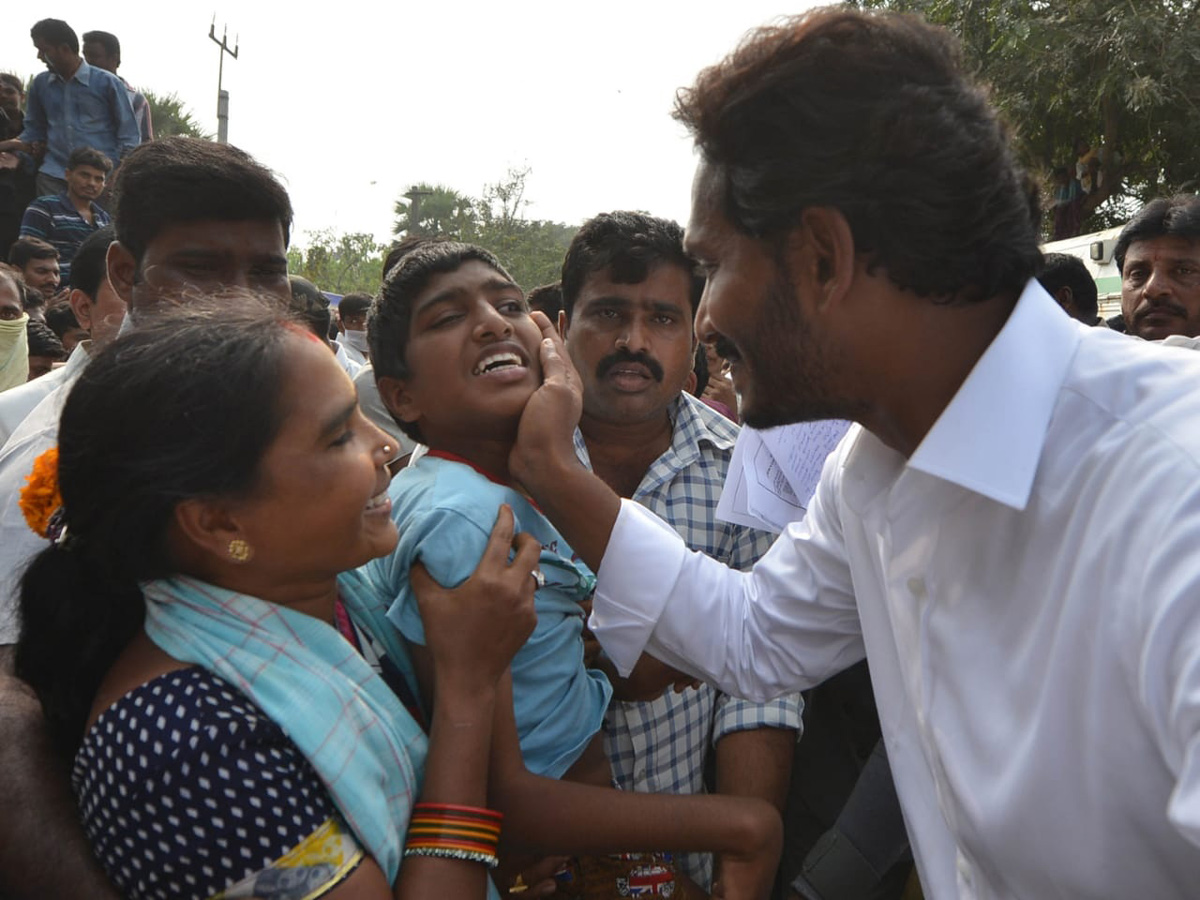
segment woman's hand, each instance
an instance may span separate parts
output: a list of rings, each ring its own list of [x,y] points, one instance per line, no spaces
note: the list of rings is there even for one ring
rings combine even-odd
[[[534,608],[535,573],[541,548],[530,534],[515,535],[512,509],[505,504],[500,510],[483,555],[472,576],[454,590],[440,586],[419,563],[410,571],[410,583],[415,593],[426,634],[427,648],[433,661],[437,694],[442,695],[449,686],[467,693],[493,689],[513,657],[532,632],[537,620]],[[509,562],[509,550],[515,550],[515,557]]]

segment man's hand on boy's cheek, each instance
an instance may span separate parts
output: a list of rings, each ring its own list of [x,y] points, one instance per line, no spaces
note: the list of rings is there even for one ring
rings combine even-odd
[[[535,479],[551,465],[577,462],[575,458],[573,436],[582,411],[582,388],[580,379],[567,354],[561,338],[546,315],[535,311],[531,317],[542,333],[542,340],[539,348],[543,383],[531,396],[521,417],[517,439],[510,456],[510,469],[516,480],[524,485],[529,478]]]

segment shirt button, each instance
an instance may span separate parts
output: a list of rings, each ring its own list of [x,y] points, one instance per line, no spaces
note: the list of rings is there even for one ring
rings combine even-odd
[[[924,599],[927,595],[926,585],[924,579],[913,577],[908,579],[907,586],[913,597],[917,599]]]

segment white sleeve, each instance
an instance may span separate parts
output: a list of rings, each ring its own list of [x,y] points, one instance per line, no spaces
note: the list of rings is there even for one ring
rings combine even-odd
[[[805,520],[791,524],[753,569],[743,574],[688,548],[671,527],[638,504],[624,500],[601,564],[590,626],[621,673],[627,675],[643,651],[711,683],[730,695],[761,702],[817,683],[865,657],[865,652],[840,523],[835,513],[837,454],[832,454]]]

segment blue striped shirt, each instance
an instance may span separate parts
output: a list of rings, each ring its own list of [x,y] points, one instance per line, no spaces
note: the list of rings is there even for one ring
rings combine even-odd
[[[71,262],[81,243],[93,233],[111,222],[109,214],[95,203],[91,203],[93,222],[89,223],[77,210],[66,192],[56,195],[48,195],[37,198],[26,209],[20,227],[20,237],[36,237],[48,242],[58,250],[61,282],[65,285],[69,280]]]

